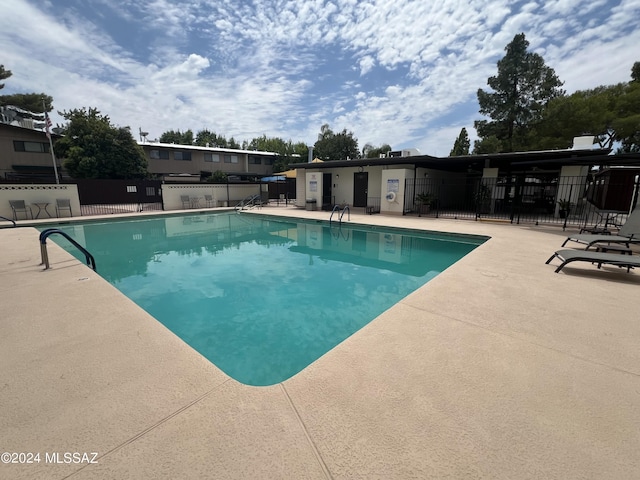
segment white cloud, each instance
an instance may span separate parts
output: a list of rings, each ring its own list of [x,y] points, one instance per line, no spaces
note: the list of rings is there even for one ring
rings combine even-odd
[[[366,142],[376,145],[388,143],[397,148],[417,146],[424,153],[447,154],[463,125],[472,135],[472,123],[480,114],[451,119],[452,111],[477,111],[476,92],[496,70],[496,63],[515,34],[525,31],[532,50],[542,54],[571,91],[628,80],[640,38],[640,24],[629,19],[640,18],[640,0],[595,0],[587,4],[578,0],[530,1],[517,9],[511,1],[449,0],[439,3],[404,0],[335,1],[327,0],[208,0],[174,1],[94,0],[83,10],[66,8],[25,0],[14,0],[0,17],[0,44],[5,46],[2,62],[15,73],[3,91],[43,91],[53,96],[57,110],[95,106],[119,124],[145,128],[153,139],[167,129],[208,129],[241,140],[264,134],[313,143],[322,123],[353,131],[362,147]],[[124,26],[102,24],[109,15],[115,15]]]

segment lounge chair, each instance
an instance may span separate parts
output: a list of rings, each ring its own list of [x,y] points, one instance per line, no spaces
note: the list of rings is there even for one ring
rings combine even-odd
[[[204,196],[206,207],[213,207],[215,202],[212,195],[204,195]]]
[[[603,243],[610,244],[615,243],[620,244],[624,244],[628,247],[632,243],[640,243],[640,208],[633,211],[628,217],[625,223],[620,229],[617,235],[597,234],[578,234],[569,236],[562,245],[564,247],[569,241],[573,241],[587,245],[585,249],[587,250],[593,245],[597,243]]]
[[[559,258],[562,263],[556,268],[555,273],[558,273],[566,264],[576,261],[582,261],[597,264],[599,269],[604,264],[614,265],[627,268],[627,273],[631,268],[640,267],[640,256],[626,255],[614,253],[605,253],[588,250],[564,249],[555,252],[545,263],[548,264],[555,258]]]
[[[187,195],[181,195],[180,197],[182,204],[182,209],[191,208],[191,205],[192,207],[191,198]]]
[[[13,216],[13,220],[17,220],[18,213],[24,213],[25,219],[27,219],[27,211],[33,220],[33,213],[30,206],[26,205],[24,200],[9,200],[10,206],[12,210]]]

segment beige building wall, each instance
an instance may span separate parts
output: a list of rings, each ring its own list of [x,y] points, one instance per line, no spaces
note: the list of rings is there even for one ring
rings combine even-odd
[[[238,174],[253,174],[257,176],[263,176],[270,175],[273,171],[276,154],[271,152],[264,152],[183,145],[159,143],[140,143],[148,162],[148,169],[151,174],[158,175],[177,175],[181,174],[200,175],[204,172],[213,173],[217,171],[221,171],[229,175]]]
[[[7,174],[32,172],[36,173],[50,173],[53,179],[53,162],[49,146],[49,141],[46,134],[42,131],[0,123],[0,174],[1,178],[7,178]],[[60,174],[60,160],[57,159],[58,169]]]

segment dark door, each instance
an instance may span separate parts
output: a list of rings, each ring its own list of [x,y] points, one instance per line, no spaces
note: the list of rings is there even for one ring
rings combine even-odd
[[[354,172],[354,198],[353,207],[367,207],[368,181],[368,172]]]
[[[333,208],[332,191],[332,173],[323,173],[323,181],[322,204],[322,210],[330,210]]]

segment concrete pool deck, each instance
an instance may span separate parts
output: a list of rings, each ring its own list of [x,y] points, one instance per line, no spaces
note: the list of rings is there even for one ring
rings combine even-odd
[[[568,234],[557,227],[523,226],[456,220],[352,214],[350,222],[485,235],[492,238],[289,380],[271,387],[248,387],[228,377],[91,270],[48,241],[52,269],[43,272],[35,228],[0,228],[0,366],[0,452],[40,453],[40,463],[0,465],[0,478],[87,479],[120,478],[339,479],[478,478],[509,479],[640,478],[640,272],[575,263],[558,274],[545,262]],[[268,207],[254,213],[329,220],[329,212],[311,212],[289,207]]]

